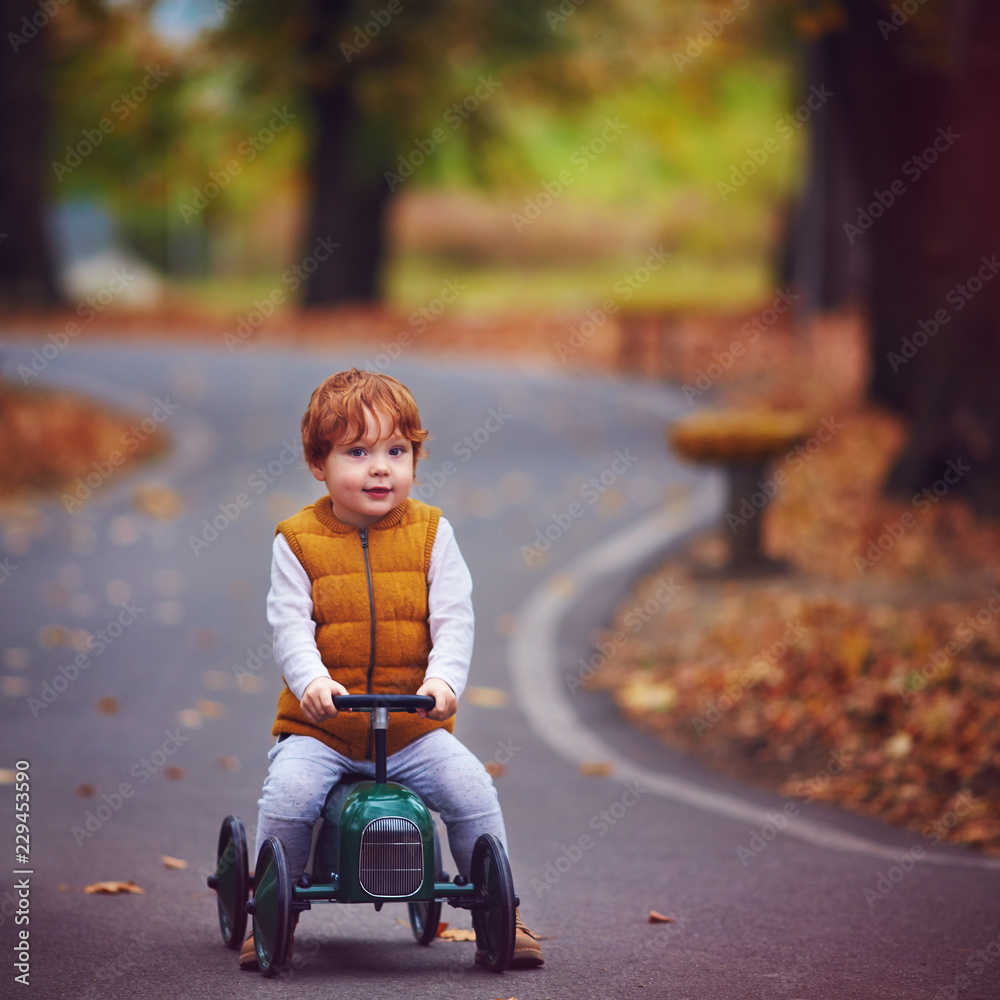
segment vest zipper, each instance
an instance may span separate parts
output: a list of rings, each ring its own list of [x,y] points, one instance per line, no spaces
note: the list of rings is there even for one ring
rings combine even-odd
[[[368,548],[368,528],[358,530],[364,555],[370,610],[370,653],[367,677],[366,692],[371,694],[375,661],[376,624],[372,580]],[[372,756],[372,746],[373,736],[372,729],[374,713],[369,713],[370,726],[366,746],[365,759],[369,760]]]

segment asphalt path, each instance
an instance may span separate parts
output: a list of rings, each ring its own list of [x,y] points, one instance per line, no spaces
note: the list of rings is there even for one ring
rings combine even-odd
[[[417,490],[450,518],[475,581],[477,653],[455,732],[481,757],[507,766],[498,780],[523,916],[544,938],[545,967],[497,977],[473,966],[473,944],[441,941],[422,949],[411,939],[403,907],[317,906],[300,921],[293,965],[275,981],[239,971],[219,935],[213,894],[205,887],[221,819],[232,812],[253,826],[279,680],[269,653],[264,604],[274,523],[319,495],[297,445],[297,425],[311,390],[328,373],[363,361],[364,355],[144,348],[79,343],[52,358],[35,382],[74,386],[130,408],[137,418],[160,422],[176,443],[168,457],[137,470],[95,469],[93,494],[83,506],[54,499],[4,521],[0,687],[4,769],[26,760],[30,777],[30,875],[15,875],[14,785],[0,784],[2,996],[159,998],[288,996],[594,998],[994,998],[1000,994],[1000,870],[973,855],[836,810],[787,801],[718,776],[622,726],[606,700],[572,683],[596,653],[591,643],[631,579],[687,531],[719,515],[719,480],[671,461],[663,428],[687,407],[678,392],[641,382],[401,358],[388,370],[412,387],[432,438]],[[181,502],[175,516],[155,518],[134,502],[136,487],[154,486],[153,497]],[[15,982],[14,943],[19,930],[30,931],[30,986]],[[135,880],[144,894],[86,896],[83,886],[105,879]],[[0,358],[10,375],[41,342],[6,341]],[[444,919],[465,928],[468,915],[445,907]],[[183,871],[164,867],[164,855],[188,861]],[[650,909],[671,916],[671,923],[649,923]]]

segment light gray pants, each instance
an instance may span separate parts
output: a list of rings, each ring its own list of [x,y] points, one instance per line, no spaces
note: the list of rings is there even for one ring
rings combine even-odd
[[[493,833],[507,849],[504,823],[492,779],[480,761],[449,732],[436,728],[387,758],[387,778],[413,789],[431,810],[439,813],[447,828],[450,849],[460,873],[468,876],[473,846],[480,833]],[[374,778],[375,761],[358,761],[344,756],[313,737],[293,735],[279,742],[269,752],[270,766],[260,799],[254,859],[267,836],[275,836],[285,847],[293,880],[302,873],[308,860],[313,828],[330,789],[346,773],[359,773]]]

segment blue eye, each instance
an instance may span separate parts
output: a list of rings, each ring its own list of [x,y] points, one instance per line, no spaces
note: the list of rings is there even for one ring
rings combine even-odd
[[[362,457],[364,454],[364,449],[359,447],[350,449],[348,453],[353,457]]]

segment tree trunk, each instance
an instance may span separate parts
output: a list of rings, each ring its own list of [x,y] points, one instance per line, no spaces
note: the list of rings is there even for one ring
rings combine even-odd
[[[5,33],[0,49],[0,120],[3,124],[3,152],[0,156],[0,305],[11,307],[33,307],[55,305],[61,301],[52,266],[45,223],[47,165],[44,160],[47,122],[45,29],[36,27],[31,20],[42,11],[34,0],[10,0],[4,11]]]
[[[815,44],[814,81],[834,92],[828,106],[815,114],[811,156],[812,168],[803,215],[808,239],[799,234],[794,270],[810,279],[812,299],[819,305],[836,305],[857,293],[872,326],[870,396],[909,418],[909,437],[889,476],[888,490],[907,499],[930,487],[967,495],[981,513],[1000,514],[1000,396],[995,387],[1000,364],[1000,286],[1000,200],[995,173],[1000,147],[1000,6],[985,0],[958,0],[914,9],[862,0],[842,0],[848,23]],[[843,191],[858,199],[844,211]],[[816,265],[817,245],[830,252]],[[843,279],[860,272],[860,283]]]
[[[365,157],[368,135],[362,136],[362,123],[348,81],[313,95],[316,137],[310,172],[312,191],[303,255],[304,260],[313,257],[317,264],[302,267],[307,272],[312,271],[304,287],[303,304],[309,307],[323,307],[352,302],[372,302],[381,296],[381,273],[386,251],[385,218],[391,194],[383,175],[388,166],[387,157]],[[340,244],[332,253],[316,252],[325,242]]]

